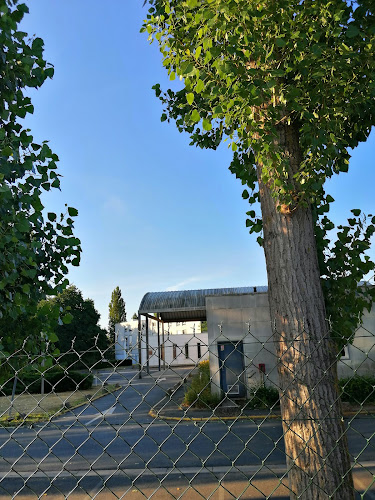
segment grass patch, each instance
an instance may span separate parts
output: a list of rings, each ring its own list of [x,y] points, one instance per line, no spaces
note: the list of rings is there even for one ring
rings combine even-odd
[[[11,426],[34,423],[41,421],[45,421],[52,417],[76,407],[87,403],[117,390],[120,386],[113,384],[106,386],[94,387],[85,391],[79,390],[56,393],[54,392],[42,395],[40,394],[21,394],[15,396],[12,407],[11,415],[9,415],[9,411],[11,404],[11,396],[6,396],[0,397],[0,426]]]

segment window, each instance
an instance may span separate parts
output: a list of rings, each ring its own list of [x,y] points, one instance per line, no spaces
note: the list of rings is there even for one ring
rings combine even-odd
[[[201,358],[201,344],[199,343],[197,343],[197,353],[198,359]]]
[[[348,346],[346,346],[342,348],[341,354],[341,358],[342,360],[349,359],[350,359],[349,353],[349,349]]]
[[[177,345],[175,344],[173,344],[173,359],[176,359],[177,355]]]
[[[187,342],[185,345],[185,358],[188,359],[189,357],[189,346]]]

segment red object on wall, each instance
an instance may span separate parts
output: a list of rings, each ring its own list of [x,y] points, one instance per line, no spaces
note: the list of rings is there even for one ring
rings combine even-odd
[[[265,364],[264,363],[260,363],[259,366],[259,372],[265,373],[266,372],[265,368]]]

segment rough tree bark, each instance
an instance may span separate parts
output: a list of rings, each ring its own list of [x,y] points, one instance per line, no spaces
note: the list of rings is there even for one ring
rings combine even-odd
[[[258,164],[258,174],[264,233],[264,247],[268,276],[270,309],[275,329],[274,336],[278,365],[284,437],[291,494],[292,499],[299,498],[315,500],[330,498],[340,500],[354,500],[354,493],[350,461],[338,391],[335,348],[330,338],[325,312],[324,298],[321,286],[311,208],[299,206],[292,210],[282,206],[277,211],[277,201],[271,195],[269,188],[261,182],[260,175],[261,168]],[[291,174],[298,170],[301,160],[301,155],[298,138],[298,130],[286,125],[279,129],[279,143],[290,160]]]

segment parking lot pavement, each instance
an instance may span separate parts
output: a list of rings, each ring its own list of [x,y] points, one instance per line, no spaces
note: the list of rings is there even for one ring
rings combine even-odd
[[[101,370],[96,373],[96,385],[111,384],[116,384],[120,386],[119,390],[76,408],[53,420],[53,424],[59,426],[82,425],[90,427],[100,425],[103,421],[113,425],[122,425],[128,422],[150,423],[154,418],[148,414],[157,403],[165,398],[169,390],[175,387],[188,377],[192,369],[187,367],[159,370],[153,370],[148,373],[142,372],[142,378],[139,378],[139,372],[130,368],[111,370]]]

